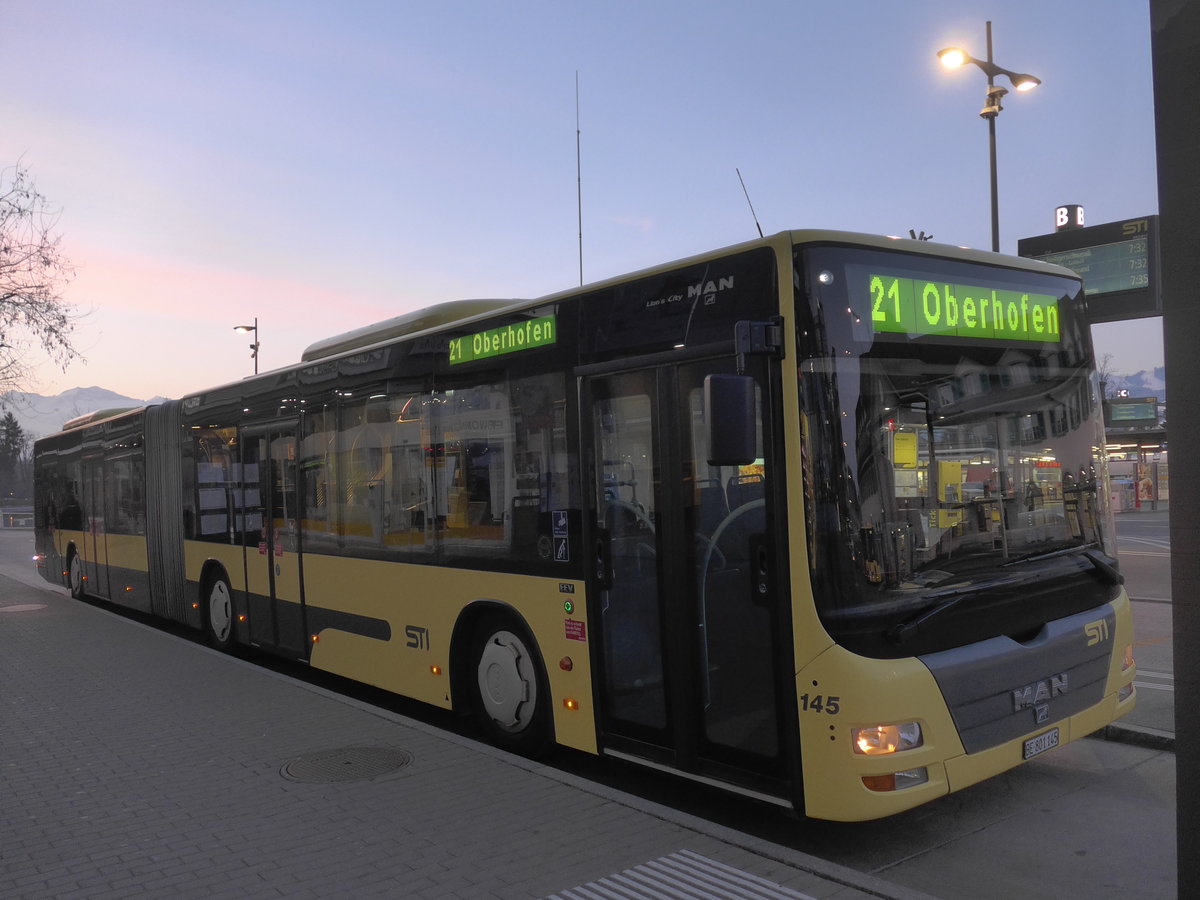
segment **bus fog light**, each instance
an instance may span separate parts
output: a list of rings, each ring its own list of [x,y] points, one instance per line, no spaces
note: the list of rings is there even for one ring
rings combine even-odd
[[[855,753],[874,756],[899,752],[922,746],[923,738],[920,725],[914,721],[900,724],[876,725],[852,730],[852,742]]]
[[[928,772],[925,766],[886,775],[870,776],[863,776],[862,780],[865,787],[872,791],[879,792],[890,792],[902,790],[929,782]]]
[[[1134,687],[1133,683],[1130,683],[1121,687],[1118,692],[1118,704],[1127,700],[1134,694]]]

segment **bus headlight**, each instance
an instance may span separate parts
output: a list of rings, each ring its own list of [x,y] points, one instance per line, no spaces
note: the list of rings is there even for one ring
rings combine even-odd
[[[852,744],[855,753],[872,756],[891,754],[922,746],[923,738],[920,725],[914,721],[900,724],[878,725],[852,729]]]

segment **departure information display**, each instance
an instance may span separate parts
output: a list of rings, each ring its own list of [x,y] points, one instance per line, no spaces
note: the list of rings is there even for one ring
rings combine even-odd
[[[1162,310],[1159,284],[1158,217],[1152,216],[1079,228],[1069,228],[1048,234],[1022,239],[1018,242],[1018,255],[1063,266],[1074,271],[1082,278],[1087,304],[1087,316],[1090,323],[1109,322],[1160,315]]]
[[[1157,397],[1147,398],[1129,398],[1111,399],[1106,401],[1109,408],[1109,424],[1115,426],[1147,425],[1157,423]]]
[[[1119,242],[1044,254],[1037,257],[1041,261],[1061,265],[1074,271],[1083,278],[1085,295],[1135,290],[1148,288],[1150,279],[1149,246],[1148,238],[1144,236]]]

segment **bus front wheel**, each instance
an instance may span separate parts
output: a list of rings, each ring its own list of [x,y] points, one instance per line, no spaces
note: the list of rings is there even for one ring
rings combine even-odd
[[[472,657],[474,661],[473,710],[476,719],[491,741],[504,749],[530,757],[542,756],[552,745],[552,726],[550,716],[550,696],[546,676],[532,640],[522,626],[505,616],[489,616],[480,623],[475,632]]]
[[[202,592],[202,616],[205,633],[209,643],[215,648],[225,652],[231,651],[234,646],[233,624],[234,617],[231,587],[225,575],[218,575],[209,580]]]
[[[77,600],[83,600],[86,596],[84,569],[82,560],[78,552],[71,550],[68,565],[68,572],[69,586],[71,597]]]

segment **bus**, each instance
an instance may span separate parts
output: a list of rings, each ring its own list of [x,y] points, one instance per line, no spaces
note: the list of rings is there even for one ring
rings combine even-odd
[[[831,231],[795,230],[530,301],[452,301],[312,344],[296,364],[143,408],[82,418],[36,444],[36,559],[52,583],[200,630],[220,650],[271,653],[474,718],[490,742],[535,757],[557,745],[626,760],[793,808],[805,817],[849,821],[886,817],[986,779],[1113,722],[1134,706],[1131,605],[1118,566],[1108,495],[1101,400],[1080,279],[1053,265],[932,243]]]

